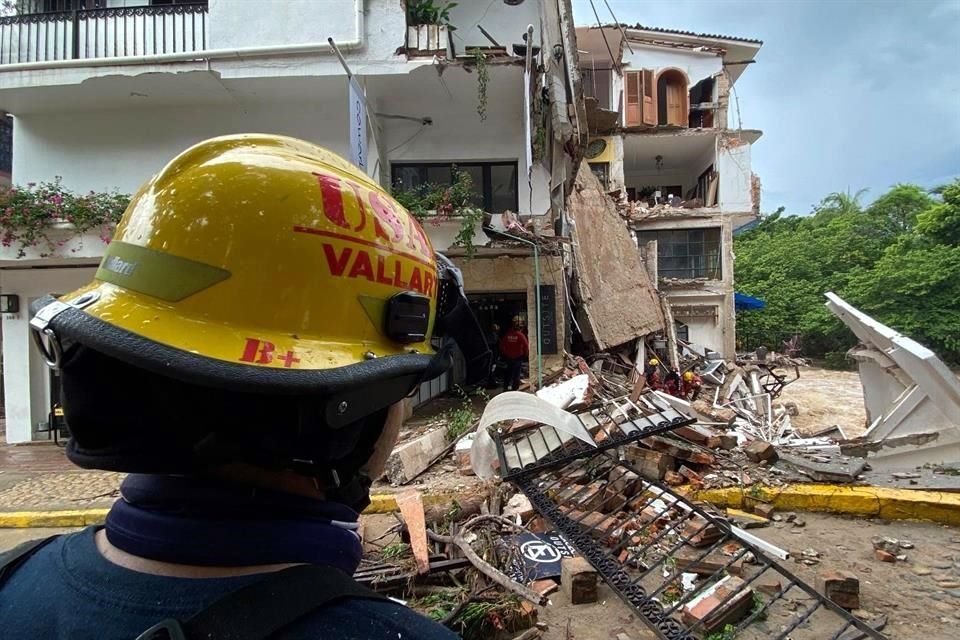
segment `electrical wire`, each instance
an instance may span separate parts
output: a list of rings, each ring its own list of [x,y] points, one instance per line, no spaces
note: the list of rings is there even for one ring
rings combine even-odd
[[[596,8],[593,0],[588,0],[595,16],[599,30],[606,47],[612,63],[618,74],[622,73],[618,60],[614,55],[605,34]]]
[[[620,31],[623,38],[623,42],[625,43],[631,54],[635,53],[630,45],[623,27],[615,15],[607,0],[604,0],[604,4],[605,4],[612,17],[614,22],[618,27]]]
[[[411,142],[422,133],[425,131],[428,125],[422,124],[420,128],[413,134],[401,143],[392,148],[387,151],[388,156],[395,151]]]

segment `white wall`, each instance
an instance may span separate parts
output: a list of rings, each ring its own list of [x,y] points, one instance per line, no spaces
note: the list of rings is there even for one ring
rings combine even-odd
[[[29,332],[29,302],[49,293],[68,293],[92,280],[95,268],[87,266],[82,268],[7,270],[0,271],[0,290],[6,294],[16,294],[20,296],[20,313],[3,315],[3,365],[7,439],[9,443],[27,442],[31,440],[35,425],[39,422],[46,421],[49,408],[48,372],[31,340]]]
[[[50,180],[60,174],[66,187],[78,191],[117,189],[130,194],[168,161],[191,145],[213,136],[233,133],[254,132],[290,135],[315,142],[343,155],[348,155],[346,93],[321,103],[244,103],[163,109],[125,110],[62,114],[35,114],[17,118],[13,149],[14,181],[20,184]],[[377,158],[371,142],[371,167]]]
[[[534,26],[533,42],[537,46],[540,42],[540,29],[539,0],[528,0],[517,6],[506,5],[500,0],[462,0],[450,12],[451,24],[457,28],[453,33],[453,38],[458,55],[462,55],[466,47],[492,47],[492,43],[477,29],[478,23],[502,46],[507,48],[508,53],[512,53],[512,44],[521,44],[523,35],[530,24]]]
[[[722,144],[718,144],[718,156],[717,169],[719,173],[719,202],[722,212],[747,212],[752,211],[751,156],[751,145],[745,143],[735,147],[725,148]]]
[[[360,40],[363,34],[358,28],[364,21],[362,0],[209,0],[209,41],[211,49],[324,42],[329,36],[340,42]],[[399,44],[403,40],[405,29],[404,13],[400,1],[388,2],[372,0],[371,9],[391,6],[400,19],[396,36]],[[387,25],[377,24],[377,29],[384,29]]]
[[[650,69],[656,71],[667,68],[676,68],[686,73],[691,87],[702,79],[713,76],[722,72],[722,59],[715,54],[676,49],[631,43],[634,53],[624,46],[623,55],[623,65],[627,70]]]

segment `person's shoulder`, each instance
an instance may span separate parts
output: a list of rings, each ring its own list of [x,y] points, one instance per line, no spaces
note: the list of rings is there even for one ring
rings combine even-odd
[[[336,638],[340,640],[356,640],[378,638],[399,638],[405,640],[454,640],[460,637],[454,632],[398,603],[388,601],[351,598],[318,610],[293,627],[288,635],[282,636],[288,640],[314,640],[318,638]]]

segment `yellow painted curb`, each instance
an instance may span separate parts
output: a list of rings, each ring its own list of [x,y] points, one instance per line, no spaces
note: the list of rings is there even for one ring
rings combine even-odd
[[[823,512],[888,519],[928,520],[950,525],[960,525],[960,493],[899,489],[868,486],[852,486],[821,484],[795,484],[782,487],[755,486],[748,489],[737,487],[704,490],[688,493],[689,498],[724,507],[743,507],[756,500],[772,503],[776,509],[785,510]]]
[[[0,512],[0,528],[27,528],[50,527],[82,527],[97,524],[101,524],[104,520],[109,509],[105,508],[49,511],[34,511]]]
[[[110,508],[92,508],[88,509],[45,511],[30,511],[0,512],[0,528],[78,527],[102,524]],[[394,494],[376,494],[371,496],[371,503],[363,513],[367,514],[379,514],[390,513],[398,510]],[[423,494],[423,506],[451,503],[456,495],[452,493],[438,493],[434,494]]]

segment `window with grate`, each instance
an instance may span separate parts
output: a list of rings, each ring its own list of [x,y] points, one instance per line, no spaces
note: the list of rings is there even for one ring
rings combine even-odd
[[[702,278],[718,280],[722,278],[721,239],[721,228],[711,228],[646,231],[637,232],[641,245],[652,240],[657,240],[658,274],[660,278],[681,278],[685,279]]]

